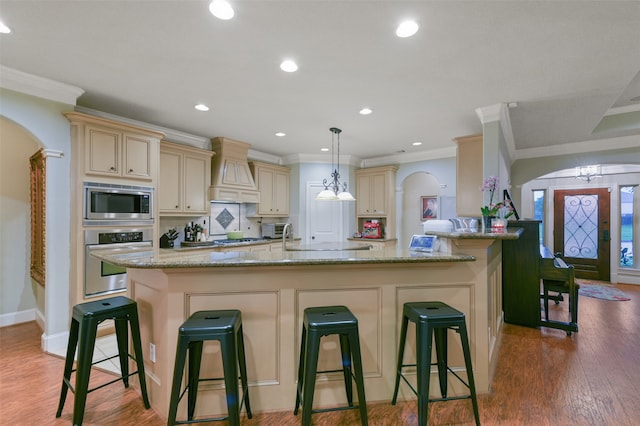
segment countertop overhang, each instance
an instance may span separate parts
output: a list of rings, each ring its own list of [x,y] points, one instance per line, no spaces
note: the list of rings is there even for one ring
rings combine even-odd
[[[476,261],[474,256],[459,254],[450,254],[438,252],[430,253],[415,252],[407,249],[363,250],[328,251],[296,251],[274,252],[239,252],[231,251],[221,252],[213,250],[175,251],[176,250],[155,248],[151,250],[138,251],[134,250],[108,249],[95,251],[91,254],[101,260],[123,267],[145,269],[185,268],[237,267],[274,266],[323,265],[358,264],[458,262]]]

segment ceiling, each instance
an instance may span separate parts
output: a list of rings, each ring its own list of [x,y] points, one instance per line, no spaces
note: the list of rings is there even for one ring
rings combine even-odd
[[[114,1],[0,0],[0,19],[14,32],[0,35],[0,65],[84,89],[77,105],[204,137],[223,136],[250,143],[253,149],[280,156],[296,153],[317,155],[322,147],[331,147],[330,127],[341,127],[341,153],[362,158],[384,157],[404,151],[409,155],[455,146],[451,138],[483,132],[476,109],[503,103],[513,105],[509,110],[516,155],[566,144],[640,134],[640,1],[390,1],[230,0],[236,16],[227,22],[210,15],[207,0],[132,0]],[[416,36],[398,39],[394,33],[398,22],[411,17],[421,26]],[[278,66],[283,59],[294,59],[300,67],[296,73],[283,73]],[[617,114],[626,119],[624,126],[605,120]],[[200,102],[212,108],[204,113],[192,108]],[[357,112],[367,106],[374,112],[364,117]],[[285,131],[285,138],[273,135]]]

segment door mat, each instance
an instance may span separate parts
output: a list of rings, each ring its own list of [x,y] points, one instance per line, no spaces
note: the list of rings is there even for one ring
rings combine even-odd
[[[629,296],[621,290],[612,285],[602,284],[591,284],[581,280],[575,280],[580,286],[579,291],[579,295],[582,296],[614,301],[626,301],[631,300]]]

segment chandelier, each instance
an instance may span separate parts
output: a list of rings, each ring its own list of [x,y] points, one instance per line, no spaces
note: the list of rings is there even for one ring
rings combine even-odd
[[[340,180],[339,166],[340,138],[341,129],[334,127],[329,129],[332,133],[332,167],[331,180],[323,179],[323,183],[324,189],[316,196],[316,200],[328,200],[351,201],[355,200],[352,194],[347,191],[347,183],[341,183]],[[334,164],[334,147],[336,138],[337,140],[337,160]]]
[[[590,183],[592,179],[602,177],[602,169],[601,165],[588,165],[586,166],[582,166],[576,167],[575,172],[575,178],[585,180]]]

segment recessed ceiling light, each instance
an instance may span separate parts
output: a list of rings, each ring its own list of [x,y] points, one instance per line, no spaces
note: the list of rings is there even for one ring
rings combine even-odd
[[[0,20],[0,33],[6,34],[11,33],[11,29],[2,22]]]
[[[414,142],[411,144],[414,146],[418,146],[422,145],[422,142],[418,141]]]
[[[372,109],[368,108],[364,107],[366,108],[363,108],[358,112],[362,115],[368,115],[372,113],[373,111]]]
[[[199,111],[203,111],[204,112],[209,111],[210,108],[207,105],[203,104],[198,104],[194,106],[195,109]]]
[[[320,150],[323,152],[328,152],[329,150],[329,148],[321,148]]]
[[[282,132],[277,132],[276,131],[275,136],[280,137],[282,137],[286,136],[286,133]]]
[[[418,31],[419,27],[416,21],[408,20],[403,22],[397,27],[396,31],[396,35],[399,37],[404,38],[412,36]]]
[[[297,71],[298,67],[296,63],[292,60],[284,60],[280,65],[280,67],[283,71],[288,72],[293,72]]]
[[[219,19],[226,20],[232,19],[234,15],[234,11],[230,4],[225,0],[213,0],[209,5],[209,9],[212,14]]]

